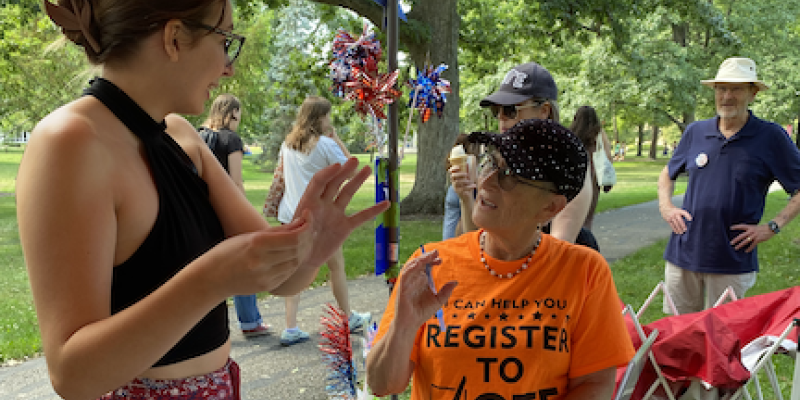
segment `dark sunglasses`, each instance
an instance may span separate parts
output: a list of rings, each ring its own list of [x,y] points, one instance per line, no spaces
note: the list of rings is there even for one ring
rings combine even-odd
[[[231,66],[238,57],[245,42],[246,38],[243,36],[202,23],[193,21],[183,21],[185,24],[208,30],[210,32],[219,34],[224,36],[226,39],[223,46],[228,60],[227,66]]]
[[[485,153],[480,156],[481,160],[479,171],[479,179],[482,180],[486,179],[497,171],[498,181],[500,188],[506,191],[510,191],[514,189],[518,183],[529,186],[552,193],[557,194],[559,193],[552,189],[529,182],[519,177],[511,171],[511,169],[507,167],[503,168],[500,167],[496,156],[492,153]]]
[[[539,107],[544,104],[545,101],[536,101],[532,104],[516,105],[491,105],[489,109],[493,118],[498,118],[501,111],[504,116],[508,119],[516,119],[518,114],[519,110],[527,108],[534,108]]]

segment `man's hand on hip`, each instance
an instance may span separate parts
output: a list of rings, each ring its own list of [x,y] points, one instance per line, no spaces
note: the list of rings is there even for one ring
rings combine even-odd
[[[686,222],[692,220],[691,214],[680,208],[673,206],[663,206],[659,207],[662,217],[670,226],[674,233],[678,234],[682,234],[687,231]]]
[[[757,225],[739,224],[731,226],[730,230],[744,231],[737,236],[729,243],[737,250],[745,249],[746,253],[753,252],[759,243],[764,242],[772,238],[775,234],[767,225]]]

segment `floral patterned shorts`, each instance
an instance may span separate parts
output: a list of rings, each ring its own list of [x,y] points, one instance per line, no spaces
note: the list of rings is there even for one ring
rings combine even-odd
[[[103,396],[99,400],[240,400],[240,377],[238,364],[230,358],[226,365],[220,369],[204,375],[172,380],[165,380],[138,378],[123,386]]]

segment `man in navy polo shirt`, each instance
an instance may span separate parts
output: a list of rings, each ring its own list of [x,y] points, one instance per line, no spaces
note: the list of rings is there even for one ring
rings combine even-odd
[[[666,262],[665,276],[667,288],[680,314],[699,311],[710,307],[729,285],[733,288],[737,297],[741,298],[755,283],[758,268],[757,245],[773,237],[800,212],[800,153],[780,125],[757,118],[748,107],[759,91],[769,88],[757,78],[755,62],[747,58],[729,58],[723,62],[715,79],[701,81],[705,85],[714,88],[717,117],[695,122],[687,127],[670,161],[659,176],[659,208],[662,216],[673,230],[664,255]],[[766,194],[774,179],[792,196],[786,207],[766,224],[759,225],[764,211]],[[687,172],[689,179],[682,209],[671,202],[677,175]]]

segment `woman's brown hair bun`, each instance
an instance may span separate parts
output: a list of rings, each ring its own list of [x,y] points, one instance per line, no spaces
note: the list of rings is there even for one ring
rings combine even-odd
[[[95,59],[101,54],[102,48],[99,42],[92,26],[93,16],[93,9],[91,1],[85,0],[77,0],[61,1],[62,5],[58,6],[51,3],[47,0],[44,0],[45,9],[49,17],[61,28],[64,35],[73,42],[85,48],[90,60]]]
[[[59,26],[67,39],[83,47],[89,61],[93,64],[102,64],[112,61],[124,61],[132,56],[139,47],[140,42],[163,27],[169,20],[176,20],[201,22],[213,13],[217,19],[216,27],[221,23],[226,12],[228,1],[222,0],[57,0],[57,4],[43,0],[45,11],[54,23]],[[204,28],[186,27],[196,32],[195,38],[208,33]]]

